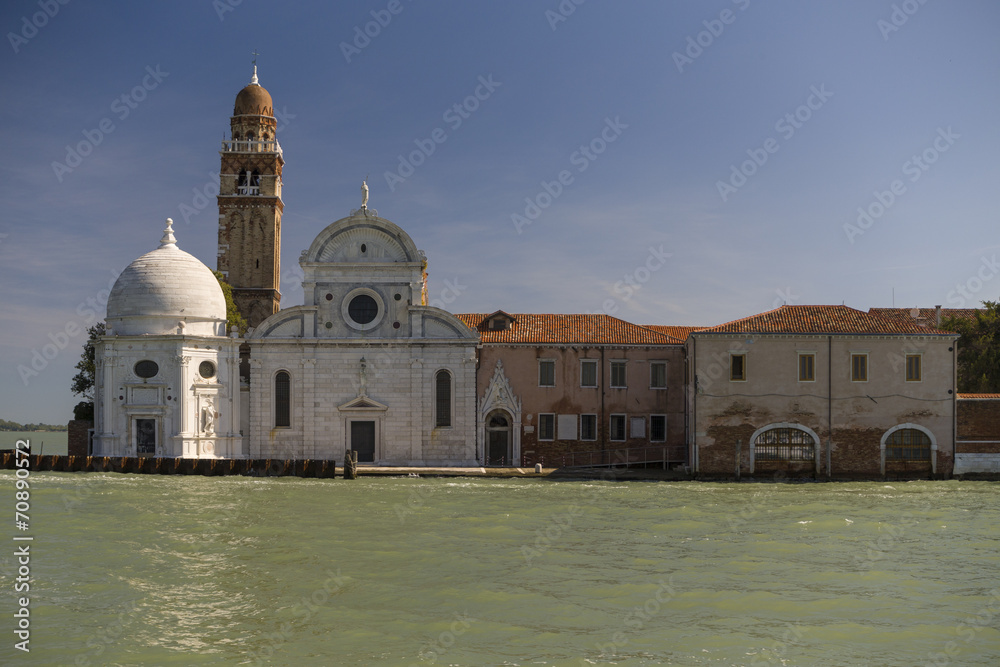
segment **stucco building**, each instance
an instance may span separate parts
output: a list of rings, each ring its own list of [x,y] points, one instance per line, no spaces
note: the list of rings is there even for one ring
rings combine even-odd
[[[692,465],[698,474],[729,476],[741,474],[766,475],[773,473],[838,477],[877,476],[895,472],[950,475],[954,460],[956,403],[955,384],[957,335],[915,321],[887,317],[842,306],[784,306],[768,312],[691,333],[688,344],[691,391]]]
[[[461,314],[457,316],[481,336],[477,396],[477,439],[484,464],[527,464],[542,461],[547,465],[583,465],[623,460],[625,449],[653,451],[632,451],[632,457],[680,465],[685,461],[684,376],[684,352],[682,340],[606,315],[509,314],[499,310],[491,314]]]

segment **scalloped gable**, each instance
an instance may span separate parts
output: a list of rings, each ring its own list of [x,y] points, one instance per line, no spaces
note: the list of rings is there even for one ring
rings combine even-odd
[[[422,338],[456,338],[474,340],[479,340],[480,336],[464,322],[456,316],[444,310],[429,306],[412,306],[411,310],[422,312]]]
[[[258,325],[248,337],[250,339],[277,338],[300,338],[313,331],[316,310],[315,306],[295,306],[280,311],[270,316]]]
[[[390,221],[377,217],[359,213],[334,222],[319,233],[303,256],[302,261],[320,263],[345,263],[368,262],[378,263],[419,262],[423,260],[422,254],[408,235],[399,227]]]

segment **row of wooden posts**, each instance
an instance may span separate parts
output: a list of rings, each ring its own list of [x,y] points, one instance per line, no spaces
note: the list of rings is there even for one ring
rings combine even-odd
[[[318,478],[332,478],[336,476],[337,470],[334,460],[298,459],[202,459],[180,458],[74,456],[50,455],[28,455],[30,471],[81,472],[109,472],[143,474],[224,476],[229,475],[265,477],[288,476]],[[344,479],[357,479],[357,452],[349,451],[342,472]],[[15,470],[17,459],[25,458],[9,451],[2,453],[1,469]]]

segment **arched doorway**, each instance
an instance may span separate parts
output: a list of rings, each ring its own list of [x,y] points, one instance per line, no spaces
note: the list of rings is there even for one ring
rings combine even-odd
[[[819,437],[813,430],[803,425],[794,423],[773,423],[755,431],[750,441],[750,470],[753,474],[758,463],[766,462],[784,465],[813,463],[818,474],[820,464]]]
[[[506,411],[497,409],[489,413],[486,419],[486,457],[485,466],[493,465],[497,466],[512,465],[512,419]]]

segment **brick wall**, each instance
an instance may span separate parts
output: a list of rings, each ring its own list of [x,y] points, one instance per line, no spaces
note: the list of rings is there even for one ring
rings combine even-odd
[[[1000,443],[974,443],[962,441],[1000,441],[1000,399],[968,399],[958,398],[957,403],[957,433],[958,437],[957,452],[962,453],[1000,453]]]
[[[71,420],[68,424],[68,456],[88,456],[88,433],[89,429],[93,428],[93,421],[87,420]]]

